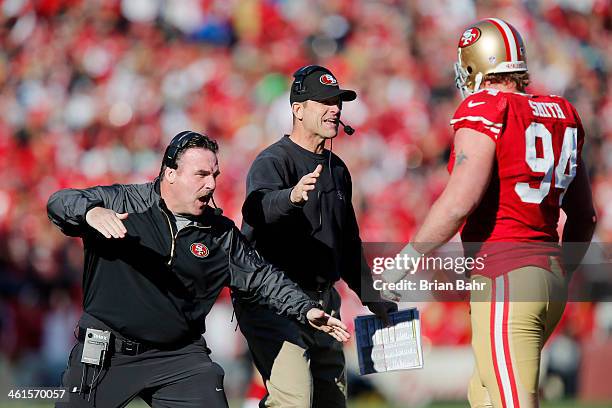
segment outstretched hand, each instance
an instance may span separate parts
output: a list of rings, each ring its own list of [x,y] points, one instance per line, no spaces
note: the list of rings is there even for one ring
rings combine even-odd
[[[322,309],[312,308],[307,313],[307,318],[311,326],[328,334],[340,342],[345,342],[349,340],[351,336],[350,335],[345,324],[341,321],[324,312]]]
[[[107,238],[124,238],[127,231],[122,221],[128,218],[128,213],[116,213],[115,211],[101,207],[94,207],[86,213],[85,219],[87,224],[99,232]]]
[[[315,189],[315,185],[321,173],[323,166],[320,164],[318,164],[314,171],[303,176],[293,189],[291,190],[290,199],[292,203],[300,205],[304,204],[308,199],[308,192]]]

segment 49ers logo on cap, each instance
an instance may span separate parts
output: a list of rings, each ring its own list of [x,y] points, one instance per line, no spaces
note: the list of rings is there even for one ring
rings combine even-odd
[[[327,85],[334,86],[332,85],[337,85],[337,81],[332,75],[328,74],[323,74],[319,79],[322,84]]]
[[[202,243],[192,243],[190,247],[190,250],[194,256],[201,258],[204,258],[208,256],[209,252],[208,248]]]
[[[462,48],[466,47],[472,44],[478,40],[480,36],[481,33],[479,29],[475,27],[474,27],[467,29],[463,34],[459,42],[459,47]]]

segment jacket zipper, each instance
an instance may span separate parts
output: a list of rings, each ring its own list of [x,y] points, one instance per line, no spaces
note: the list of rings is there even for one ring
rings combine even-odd
[[[168,266],[172,266],[171,265],[174,255],[176,238],[181,230],[179,230],[178,229],[176,233],[173,233],[172,226],[172,224],[167,213],[166,212],[162,210],[162,212],[165,216],[170,230],[172,239],[171,240],[171,248],[169,261],[167,263]],[[193,225],[189,225],[185,227],[182,230],[184,230],[191,227],[195,227],[201,229],[208,229],[212,227],[206,226]]]
[[[162,210],[162,212],[165,216],[170,230],[171,240],[171,248],[169,261],[167,263],[168,266],[172,266],[171,265],[173,259],[175,247],[175,241],[179,231],[177,230],[176,234],[175,235],[172,229],[172,225],[168,215],[167,215],[165,211]]]

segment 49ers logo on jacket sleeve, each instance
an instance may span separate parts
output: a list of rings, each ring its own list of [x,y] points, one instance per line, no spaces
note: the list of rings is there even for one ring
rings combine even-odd
[[[328,74],[325,74],[320,77],[320,82],[325,85],[329,85],[334,86],[332,85],[337,85],[337,81],[332,75]]]
[[[466,47],[472,44],[477,41],[480,36],[481,33],[479,29],[475,27],[470,28],[463,32],[463,34],[459,42],[459,47],[462,48]]]
[[[207,257],[209,253],[209,249],[202,243],[192,243],[190,247],[190,250],[195,257],[203,258]]]

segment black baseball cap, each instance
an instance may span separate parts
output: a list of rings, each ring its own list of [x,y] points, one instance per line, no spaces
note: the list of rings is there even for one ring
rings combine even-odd
[[[351,90],[340,89],[337,81],[334,75],[327,68],[316,65],[308,65],[299,69],[293,74],[294,78],[291,88],[290,99],[290,103],[301,102],[308,100],[320,101],[339,96],[342,101],[351,101],[356,99],[357,95],[355,91]]]

